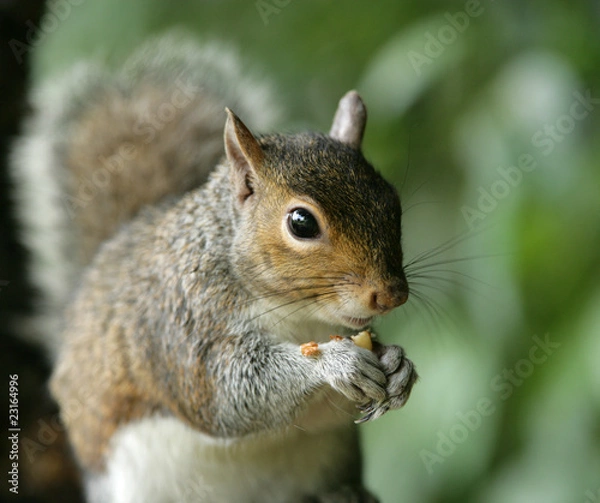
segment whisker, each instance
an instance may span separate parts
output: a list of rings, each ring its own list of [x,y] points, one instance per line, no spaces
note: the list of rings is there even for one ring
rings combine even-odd
[[[417,301],[413,304],[420,307],[427,313],[429,319],[434,323],[436,330],[440,328],[439,320],[440,314],[431,303],[429,299],[419,292],[417,291],[412,291],[413,298]],[[426,319],[428,317],[423,317]]]
[[[432,274],[428,276],[422,273],[447,273],[459,276],[475,282],[479,283],[488,287],[492,288],[494,286],[473,276],[460,271],[449,269],[436,269],[422,268],[422,269],[408,273],[407,274],[407,279],[414,278],[418,278],[422,277],[424,278],[433,279],[442,278],[442,276],[437,276]]]
[[[484,226],[474,231],[468,230],[436,246],[429,250],[427,250],[418,254],[410,261],[405,266],[405,268],[433,257],[437,256],[446,251],[447,251],[468,239],[475,237],[486,231],[488,227]]]
[[[325,305],[321,303],[320,303],[316,301],[321,299],[314,299],[316,300],[311,303],[311,305],[307,305],[307,307],[313,307],[313,309],[306,314],[311,315],[312,315],[319,311],[319,310],[324,309]],[[338,292],[334,292],[327,296],[328,297],[334,297],[337,293]]]
[[[296,283],[306,281],[311,281],[314,283],[310,285],[298,285],[290,286],[289,288],[269,291],[255,296],[250,297],[244,302],[246,303],[264,299],[275,296],[284,295],[300,290],[305,290],[327,288],[331,288],[335,282],[335,284],[343,284],[349,281],[341,274],[333,274],[331,275],[307,276],[297,277],[299,276],[281,276],[280,279],[284,281],[293,281]]]
[[[410,285],[416,279],[431,280],[434,282],[440,282],[460,288],[464,291],[479,295],[482,295],[481,291],[467,284],[459,278],[450,278],[437,275],[421,274],[419,275],[411,276],[410,281]],[[491,287],[491,286],[482,281],[475,279],[472,280],[476,282]],[[425,282],[422,286],[430,288],[431,286]],[[450,272],[457,272],[455,271],[447,271]]]
[[[306,296],[298,299],[294,299],[283,303],[266,310],[252,318],[251,317],[251,322],[252,321],[260,317],[270,313],[278,309],[309,300],[315,300],[326,295],[332,295],[336,292],[332,290],[333,291],[327,292],[318,293],[311,295]]]
[[[302,291],[308,291],[318,289],[329,288],[333,287],[330,282],[318,285],[302,286],[293,287],[283,290],[279,290],[268,292],[263,294],[248,298],[244,303],[245,304],[274,297],[283,296],[293,292]]]
[[[461,289],[466,292],[474,294],[493,302],[495,300],[480,289],[482,288],[477,289],[456,278],[448,278],[441,276],[423,274],[421,275],[414,276],[414,278],[426,279],[430,279],[434,281],[437,281],[452,285]],[[490,288],[495,288],[491,285],[468,275],[463,275],[457,271],[445,271],[458,274],[464,276],[473,281],[482,285],[484,285]],[[427,288],[432,288],[435,286],[426,283],[421,286]],[[445,290],[439,289],[445,293],[447,293]]]
[[[414,319],[411,318],[411,311],[416,313],[415,316],[419,319],[425,318],[424,309],[421,302],[416,295],[403,306],[402,310],[394,310],[391,315],[393,316],[400,317],[404,316],[408,319],[408,323],[414,323]]]
[[[461,288],[465,291],[476,294],[480,293],[475,289],[454,278],[450,278],[438,277],[434,276],[422,275],[417,278],[424,279],[430,279],[448,284],[457,287]],[[424,288],[434,289],[447,294],[447,290],[443,288],[432,283],[419,283]]]
[[[421,189],[423,187],[431,180],[424,180],[424,181],[420,183],[416,189],[406,198],[405,199],[406,202],[410,201],[410,199],[416,195]]]
[[[311,307],[316,304],[317,305],[317,309],[324,306],[319,306],[318,301],[322,300],[323,298],[327,298],[335,295],[336,292],[332,291],[333,292],[321,293],[313,297],[309,297],[299,300],[308,300],[312,301],[307,304],[299,306],[298,308],[288,313],[274,324],[277,325],[285,320],[290,316],[306,308]]]
[[[441,320],[447,320],[454,323],[454,320],[449,311],[442,307],[442,305],[434,300],[423,292],[417,290],[413,290],[413,297],[422,304],[424,308],[429,314],[434,325],[437,330],[441,330]]]
[[[416,282],[414,286],[418,287],[417,290],[418,295],[425,296],[424,291],[419,289],[418,288],[425,288],[439,292],[447,296],[447,290],[442,287],[438,285],[424,283],[420,283]],[[435,302],[432,298],[428,297],[427,296],[427,300],[437,305],[441,308],[441,304]],[[446,314],[450,314],[447,311]]]
[[[420,201],[415,203],[414,203],[407,207],[408,208],[403,208],[402,213],[404,215],[409,211],[414,208],[422,205],[433,204],[440,204],[441,201]]]
[[[303,276],[301,277],[297,275],[281,276],[281,279],[286,280],[292,279],[297,280],[305,280],[326,279],[334,281],[338,281],[343,279],[343,273],[337,273],[333,274],[316,276]],[[245,269],[245,273],[253,273],[247,277],[250,281],[261,275],[267,271],[272,268],[272,264],[268,262],[263,262],[265,263],[255,264],[250,266]]]
[[[416,272],[429,267],[441,265],[445,265],[473,260],[476,260],[506,256],[504,252],[499,254],[477,255],[460,257],[456,258],[442,260],[434,262],[422,263],[417,263],[414,261],[411,262],[404,267],[405,273],[412,272]]]

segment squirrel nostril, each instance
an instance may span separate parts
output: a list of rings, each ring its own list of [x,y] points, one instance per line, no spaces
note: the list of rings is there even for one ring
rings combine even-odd
[[[369,302],[371,308],[377,308],[378,304],[378,298],[377,293],[376,291],[372,291],[370,295]]]
[[[409,293],[408,291],[408,287],[405,282],[400,282],[381,290],[375,290],[371,293],[370,302],[371,308],[375,309],[381,312],[386,312],[407,302]]]
[[[376,292],[378,291],[372,293],[371,300],[371,307],[376,310],[382,312],[386,312],[394,307],[393,302],[392,296],[391,296],[384,292]]]

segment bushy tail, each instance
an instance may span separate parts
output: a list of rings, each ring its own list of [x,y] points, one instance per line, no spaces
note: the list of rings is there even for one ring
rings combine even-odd
[[[59,327],[60,315],[81,271],[92,259],[99,245],[143,206],[189,190],[202,183],[223,152],[222,137],[226,106],[234,110],[257,130],[271,129],[278,116],[268,87],[246,77],[243,66],[231,50],[217,43],[200,44],[181,34],[172,33],[150,41],[134,53],[117,72],[112,72],[97,64],[80,63],[64,76],[43,84],[32,92],[33,113],[14,149],[11,162],[23,240],[31,255],[31,277],[40,294],[39,315],[26,331],[30,338],[36,339],[54,355],[60,346]]]

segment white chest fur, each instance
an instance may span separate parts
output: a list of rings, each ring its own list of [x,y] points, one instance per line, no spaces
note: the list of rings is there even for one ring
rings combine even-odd
[[[88,480],[88,498],[91,503],[186,503],[191,502],[214,503],[276,503],[300,501],[302,495],[314,493],[331,484],[338,470],[342,470],[355,455],[354,431],[352,426],[311,433],[295,428],[280,434],[233,441],[215,439],[193,430],[175,418],[151,417],[123,427],[113,438],[111,455],[108,461],[106,473]]]

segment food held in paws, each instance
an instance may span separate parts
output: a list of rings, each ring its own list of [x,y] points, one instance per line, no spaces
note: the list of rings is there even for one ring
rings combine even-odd
[[[373,347],[372,344],[371,335],[369,331],[363,331],[356,335],[351,337],[351,338],[355,345],[371,351]]]
[[[300,346],[301,353],[305,356],[310,357],[316,357],[320,355],[321,353],[318,347],[318,343],[311,341]]]

